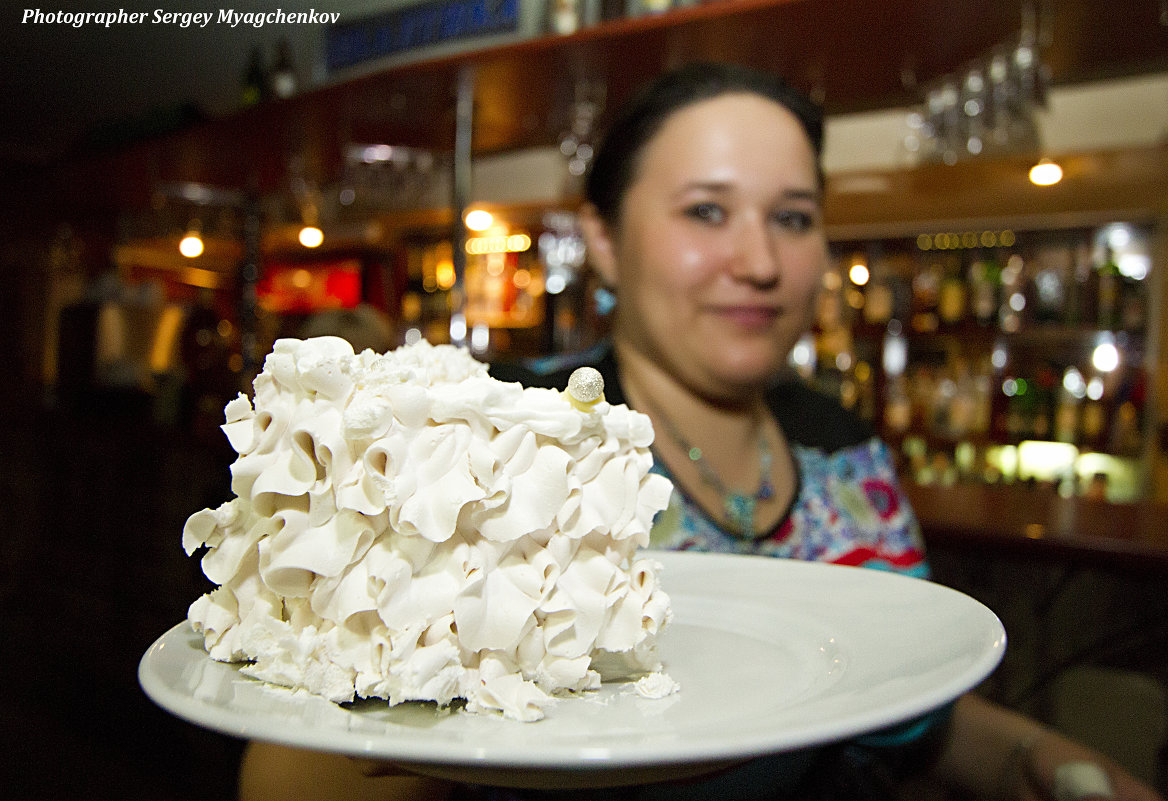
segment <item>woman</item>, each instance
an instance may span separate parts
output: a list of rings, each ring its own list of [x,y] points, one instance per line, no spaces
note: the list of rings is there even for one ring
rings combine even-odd
[[[795,382],[774,386],[796,341],[808,330],[827,259],[818,153],[823,129],[817,109],[801,96],[769,76],[723,67],[693,67],[666,76],[612,128],[588,181],[588,203],[581,216],[592,264],[618,297],[612,353],[601,363],[631,406],[647,413],[655,423],[657,459],[682,490],[655,529],[655,546],[748,552],[856,564],[872,561],[920,574],[925,570],[915,520],[895,491],[895,473],[886,450],[852,417]],[[847,483],[834,480],[841,470],[849,475]],[[812,490],[795,503],[800,488]],[[813,447],[793,447],[792,438]]]
[[[797,383],[777,381],[797,340],[810,326],[814,302],[827,261],[820,154],[823,122],[815,106],[772,76],[727,66],[693,65],[667,74],[649,86],[612,126],[596,157],[581,218],[592,264],[618,298],[611,344],[586,356],[605,375],[607,398],[644,411],[654,422],[656,467],[675,481],[674,501],[653,529],[655,546],[731,551],[885,567],[923,576],[926,570],[917,524],[899,490],[888,452],[852,416]],[[1022,717],[970,696],[933,716],[847,746],[762,760],[702,783],[620,791],[615,797],[702,797],[861,798],[877,789],[891,796],[901,775],[920,768],[976,798],[1054,799],[1056,777],[1079,776],[1079,791],[1105,781],[1113,795],[1070,794],[1061,797],[1155,801],[1158,797],[1110,761]],[[562,385],[581,360],[547,362],[535,373],[497,375],[531,384]],[[436,797],[452,789],[383,775],[385,797]],[[275,751],[267,746],[252,750],[244,769],[244,790]],[[348,773],[392,773],[391,769],[350,762]]]
[[[820,159],[823,120],[814,105],[772,76],[722,65],[692,65],[662,76],[635,99],[610,128],[589,175],[581,220],[592,265],[618,297],[611,345],[589,355],[605,376],[608,399],[626,402],[653,418],[658,467],[675,481],[674,501],[654,527],[654,546],[735,551],[891,568],[918,575],[927,573],[917,524],[897,484],[887,449],[838,406],[793,381],[779,381],[793,345],[809,327],[827,258]],[[1153,799],[1157,796],[1109,761],[1019,715],[972,696],[960,699],[932,733],[944,743],[931,768],[938,779],[977,798],[1054,798],[1056,777],[1079,776],[1083,790],[1100,775],[1090,767],[1057,769],[1076,762],[1102,766],[1116,799]],[[576,364],[547,363],[542,374],[526,382],[561,386]],[[887,763],[874,748],[850,758],[876,770]],[[921,725],[870,739],[903,743],[926,727]],[[905,751],[903,746],[888,755],[899,762],[928,753],[928,748]]]

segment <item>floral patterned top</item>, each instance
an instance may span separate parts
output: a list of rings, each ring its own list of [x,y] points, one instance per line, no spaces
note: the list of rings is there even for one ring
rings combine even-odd
[[[680,486],[676,486],[669,507],[657,517],[652,533],[651,547],[672,550],[693,550],[739,553],[887,569],[925,578],[928,573],[917,520],[900,489],[890,451],[882,441],[874,438],[830,452],[793,442],[791,447],[798,473],[798,495],[782,522],[771,533],[749,541],[726,532],[686,495]],[[668,472],[659,461],[654,469],[669,478]]]

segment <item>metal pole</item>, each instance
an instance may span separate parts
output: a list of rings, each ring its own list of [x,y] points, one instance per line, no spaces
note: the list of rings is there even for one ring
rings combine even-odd
[[[243,225],[243,258],[239,272],[238,309],[241,338],[242,372],[243,389],[250,387],[252,380],[259,371],[261,358],[258,345],[258,309],[257,286],[260,274],[262,221],[258,197],[250,192],[242,203]]]
[[[454,217],[452,224],[452,257],[455,274],[455,282],[451,292],[451,342],[456,345],[464,345],[466,338],[466,304],[465,283],[467,234],[464,219],[471,193],[472,145],[474,77],[473,68],[468,65],[461,69],[458,76],[456,91],[456,123],[453,162],[452,205]]]

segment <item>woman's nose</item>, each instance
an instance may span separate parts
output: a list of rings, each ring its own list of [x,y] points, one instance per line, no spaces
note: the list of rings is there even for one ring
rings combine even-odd
[[[748,221],[742,225],[737,237],[735,257],[733,261],[735,277],[765,287],[772,286],[778,283],[780,278],[780,259],[777,245],[764,221]]]

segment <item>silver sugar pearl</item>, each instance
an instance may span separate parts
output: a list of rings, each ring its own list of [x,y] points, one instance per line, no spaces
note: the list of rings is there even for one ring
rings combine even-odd
[[[603,396],[604,388],[603,378],[599,371],[594,368],[585,366],[578,368],[571,374],[567,387],[568,394],[581,403],[591,403],[597,401]]]

